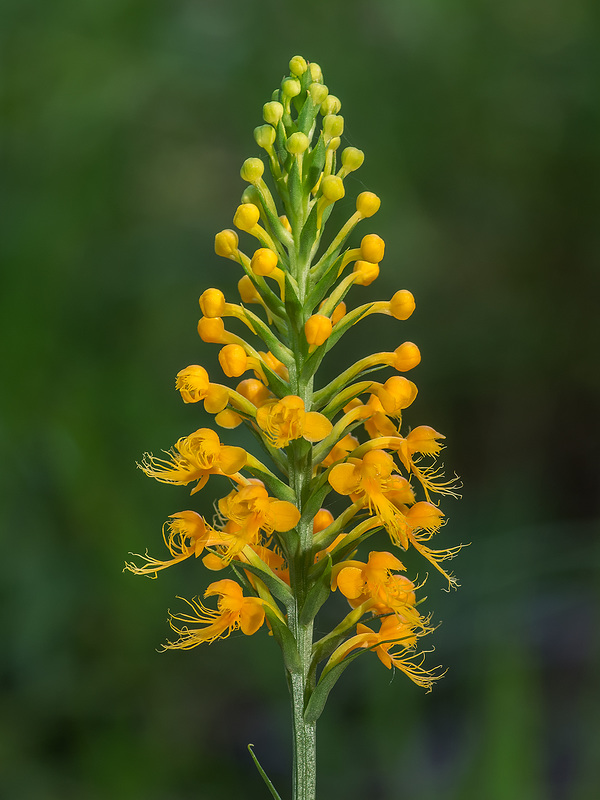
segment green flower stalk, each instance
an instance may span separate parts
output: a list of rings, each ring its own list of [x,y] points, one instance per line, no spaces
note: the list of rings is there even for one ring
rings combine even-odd
[[[238,285],[241,302],[229,302],[218,288],[207,288],[200,298],[198,332],[203,342],[220,344],[219,363],[229,382],[215,383],[201,365],[191,365],[178,372],[175,384],[185,404],[201,403],[230,442],[238,425],[248,426],[262,449],[258,456],[225,441],[211,427],[202,427],[183,437],[160,459],[146,453],[139,467],[149,476],[167,484],[191,485],[192,496],[210,482],[222,491],[216,523],[211,524],[192,508],[173,514],[162,528],[169,556],[161,560],[145,554],[125,567],[135,574],[152,576],[188,558],[200,558],[208,571],[226,571],[226,577],[209,584],[202,599],[192,597],[185,612],[170,616],[175,638],[164,649],[187,649],[228,636],[235,629],[252,636],[266,623],[281,648],[291,700],[293,728],[293,800],[314,800],[316,788],[316,724],[331,689],[348,665],[363,652],[375,653],[385,667],[398,669],[427,691],[441,675],[440,668],[427,669],[417,643],[432,630],[430,617],[421,613],[417,596],[422,587],[411,580],[397,554],[413,548],[454,587],[457,581],[443,566],[461,547],[434,549],[429,544],[444,523],[444,515],[431,496],[457,493],[454,481],[445,481],[436,462],[445,436],[425,424],[402,433],[402,414],[417,397],[417,386],[404,375],[420,363],[419,347],[409,341],[358,360],[326,385],[315,388],[315,378],[323,358],[352,326],[376,312],[406,321],[416,307],[411,292],[402,288],[389,300],[346,307],[345,297],[376,280],[386,246],[381,238],[368,230],[352,244],[354,229],[378,211],[381,200],[368,190],[357,195],[354,211],[340,229],[325,233],[333,207],[346,195],[345,178],[363,165],[364,153],[353,146],[340,150],[344,126],[340,101],[328,91],[319,66],[296,55],[290,62],[290,72],[263,108],[264,123],[255,129],[255,140],[265,155],[245,160],[240,174],[248,184],[232,222],[243,235],[243,245],[234,229],[223,230],[215,236],[215,253],[233,262],[242,274]],[[315,641],[312,628],[320,608],[337,590],[348,600],[349,610],[330,632]],[[367,539],[380,528],[388,532],[391,551],[364,550]],[[335,518],[328,508],[328,498],[347,498],[347,506]],[[374,379],[373,372],[388,371],[383,383]],[[272,795],[279,796],[259,767]],[[272,180],[265,181],[265,162]]]

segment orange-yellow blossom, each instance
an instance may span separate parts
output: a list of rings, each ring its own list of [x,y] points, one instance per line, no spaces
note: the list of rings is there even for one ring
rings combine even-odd
[[[199,365],[191,365],[177,373],[176,382],[176,389],[180,391],[184,403],[194,403],[203,400],[205,408],[208,413],[219,413],[227,406],[229,399],[229,390],[222,385],[210,383],[207,371]]]
[[[402,620],[395,616],[390,616],[382,619],[379,631],[375,631],[363,624],[357,624],[357,634],[346,641],[335,651],[327,665],[329,669],[338,663],[352,651],[358,648],[364,648],[373,649],[382,663],[389,669],[393,666],[401,670],[416,684],[431,691],[433,683],[443,676],[433,670],[427,670],[423,668],[424,655],[406,653],[410,648],[414,648],[418,637],[430,632],[431,628],[425,627],[416,628],[411,622]]]
[[[140,467],[145,474],[162,482],[177,485],[186,485],[197,480],[197,484],[192,490],[191,495],[203,488],[211,474],[234,476],[245,464],[247,459],[247,452],[239,447],[222,445],[217,433],[207,428],[201,428],[188,436],[180,438],[173,448],[167,453],[168,459],[157,458],[150,454],[145,454]]]
[[[399,475],[394,474],[395,465],[392,457],[383,450],[371,450],[365,454],[363,458],[350,458],[347,462],[334,465],[328,476],[329,483],[336,492],[343,495],[350,495],[353,502],[362,501],[379,518],[388,531],[394,543],[406,548],[408,543],[403,515],[397,506],[388,495],[391,492],[405,491],[405,480]]]
[[[301,398],[295,395],[290,395],[278,400],[268,401],[257,409],[256,421],[274,447],[279,448],[287,446],[290,441],[303,437],[312,443],[323,440],[332,430],[332,424],[324,415],[317,412],[306,412],[304,402]]]
[[[253,479],[247,485],[236,488],[225,497],[220,499],[218,503],[219,510],[223,517],[239,526],[248,534],[248,543],[258,544],[259,538],[259,530],[271,535],[274,531],[285,532],[296,526],[300,518],[300,512],[292,503],[274,498],[269,496],[267,491],[260,481]]]
[[[224,540],[222,533],[213,528],[196,512],[189,510],[170,515],[170,522],[163,524],[163,539],[172,557],[168,560],[161,560],[145,555],[133,554],[147,562],[143,566],[139,567],[132,562],[126,563],[126,569],[136,574],[150,575],[156,577],[157,572],[192,556],[199,557],[206,547],[214,546],[222,544]]]
[[[229,578],[210,584],[205,592],[203,597],[218,596],[217,611],[209,609],[197,598],[187,602],[194,614],[185,614],[171,615],[170,622],[171,628],[181,637],[175,642],[167,642],[164,649],[189,649],[205,642],[210,643],[220,638],[225,638],[233,631],[239,629],[246,635],[252,635],[263,625],[265,614],[262,599],[254,597],[245,597],[239,584]],[[175,621],[186,623],[181,627],[176,626]],[[199,623],[204,627],[187,627]]]

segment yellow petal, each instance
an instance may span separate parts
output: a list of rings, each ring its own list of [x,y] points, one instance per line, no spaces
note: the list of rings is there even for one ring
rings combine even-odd
[[[204,406],[206,411],[211,414],[216,414],[223,410],[227,406],[229,399],[229,393],[226,387],[218,384],[210,384],[208,391],[204,400]]]
[[[328,480],[333,489],[340,494],[348,495],[357,490],[360,484],[360,471],[356,468],[354,464],[344,463],[333,467],[328,477]]]
[[[236,473],[246,464],[247,454],[245,450],[239,447],[231,446],[223,446],[220,451],[219,458],[219,466],[224,474],[229,475]]]
[[[246,598],[244,603],[240,611],[240,625],[242,632],[246,635],[252,635],[262,626],[265,615],[261,602],[258,598]]]
[[[364,579],[362,570],[356,567],[344,567],[339,573],[337,577],[337,586],[347,599],[355,599],[363,593]]]
[[[290,530],[297,525],[300,518],[300,511],[291,503],[286,501],[272,500],[269,504],[269,516],[272,527],[279,532],[285,532]]]
[[[305,416],[304,423],[303,437],[311,442],[315,442],[323,440],[332,430],[332,423],[323,414],[316,412],[307,412]]]

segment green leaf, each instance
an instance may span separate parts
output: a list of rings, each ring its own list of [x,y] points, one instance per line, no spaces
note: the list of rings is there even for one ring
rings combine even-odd
[[[294,157],[289,174],[288,181],[288,187],[290,199],[290,205],[293,211],[294,219],[302,219],[302,212],[304,196],[303,188],[298,165],[298,158]]]
[[[304,714],[304,720],[306,724],[314,724],[320,716],[324,708],[326,701],[331,690],[347,666],[357,657],[362,653],[360,651],[345,658],[342,662],[331,669],[320,679],[307,704]]]
[[[302,229],[299,240],[299,258],[305,262],[309,262],[314,245],[318,242],[317,235],[317,205],[315,202]]]
[[[317,144],[306,157],[303,165],[304,181],[305,191],[310,192],[316,184],[323,169],[326,157],[326,148],[321,134]]]
[[[321,607],[331,593],[331,578],[332,562],[328,553],[327,558],[322,559],[325,563],[325,567],[318,579],[309,591],[303,604],[300,616],[300,625],[307,625],[313,620]]]
[[[266,774],[260,763],[257,758],[252,749],[254,745],[249,743],[247,747],[256,767],[263,780],[267,786],[272,796],[276,800],[281,800],[280,796],[275,789],[272,783]]]
[[[265,605],[265,613],[268,619],[274,637],[278,643],[282,651],[285,666],[288,672],[293,673],[302,673],[302,663],[299,655],[295,638],[285,623],[282,623],[280,619]]]
[[[288,607],[293,600],[293,596],[290,589],[287,584],[270,571],[264,571],[259,567],[247,562],[240,562],[243,569],[251,572],[261,579],[271,593]]]

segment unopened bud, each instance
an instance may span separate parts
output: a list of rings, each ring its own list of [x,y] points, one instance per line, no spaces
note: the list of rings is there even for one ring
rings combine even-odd
[[[269,275],[277,266],[278,260],[277,254],[268,248],[260,248],[254,252],[251,262],[251,268],[254,274],[261,276]]]
[[[291,98],[296,96],[300,94],[301,88],[300,81],[294,78],[287,78],[282,81],[281,88],[283,94]]]
[[[314,82],[309,85],[308,91],[314,104],[316,105],[320,105],[324,102],[328,95],[328,87],[323,84]]]
[[[326,115],[330,115],[337,114],[341,109],[341,101],[336,96],[329,94],[327,98],[323,102],[321,106],[321,114],[325,116]]]
[[[267,124],[256,127],[254,130],[254,137],[257,144],[264,149],[269,150],[275,142],[276,134],[275,128],[270,125]]]
[[[209,288],[203,292],[199,299],[200,307],[204,316],[210,318],[219,318],[223,316],[226,302],[224,295],[220,290],[213,288]]]
[[[402,372],[408,371],[419,364],[421,360],[421,356],[418,346],[411,342],[405,342],[398,347],[394,352],[395,358],[393,366],[397,371]]]
[[[380,198],[373,193],[367,191],[359,194],[356,201],[356,209],[363,219],[373,216],[379,210],[381,203]]]
[[[334,520],[332,513],[328,510],[322,507],[316,514],[313,520],[313,534],[318,533],[328,527]]]
[[[345,316],[346,312],[346,305],[344,302],[340,302],[335,308],[331,316],[331,320],[333,325],[335,325]]]
[[[260,296],[256,288],[251,279],[248,275],[244,275],[238,282],[238,290],[242,302],[248,304],[260,302],[261,300]]]
[[[321,192],[324,197],[331,202],[335,202],[344,197],[345,193],[344,185],[342,179],[337,176],[330,175],[324,177],[321,182],[320,187]]]
[[[395,293],[390,302],[390,312],[397,320],[406,320],[411,316],[415,308],[415,302],[414,297],[410,291],[406,290],[400,290]]]
[[[362,260],[356,260],[353,271],[357,276],[354,281],[356,285],[369,286],[379,275],[379,266],[377,263],[373,263]]]
[[[319,314],[314,314],[306,322],[304,327],[306,339],[308,344],[314,346],[320,346],[328,339],[332,331],[332,322],[329,317]]]
[[[251,378],[243,381],[236,387],[236,391],[257,407],[259,407],[272,398],[272,394],[266,386],[261,381]]]
[[[289,137],[286,143],[286,147],[289,153],[297,155],[303,153],[308,149],[310,142],[306,134],[300,132],[296,132]]]
[[[276,127],[284,112],[283,105],[277,101],[270,101],[263,106],[263,119],[269,124]]]
[[[309,63],[309,69],[310,75],[313,81],[321,83],[323,78],[322,68],[315,62]]]
[[[261,179],[264,172],[264,163],[258,158],[249,158],[244,161],[240,171],[241,178],[249,183],[254,184]]]
[[[344,129],[344,119],[341,115],[329,114],[323,118],[323,131],[326,140],[335,137],[341,136]]]
[[[291,74],[299,77],[306,71],[308,66],[306,60],[301,56],[294,56],[289,63],[289,67]]]
[[[217,255],[224,257],[229,257],[234,256],[238,253],[239,238],[236,232],[230,229],[226,229],[216,234],[214,248]]]
[[[385,243],[383,239],[376,234],[368,234],[363,237],[360,245],[361,257],[364,260],[374,263],[379,263],[383,258],[385,250]]]
[[[260,212],[258,207],[251,203],[242,203],[237,209],[234,216],[233,221],[236,227],[243,231],[250,232],[258,222],[260,218]]]
[[[351,172],[360,168],[364,161],[364,152],[357,148],[353,147],[346,147],[341,154],[341,161],[343,166],[347,172]]]
[[[198,323],[198,332],[201,338],[204,342],[221,343],[225,330],[224,324],[221,318],[212,318],[202,317]]]
[[[248,369],[247,360],[247,354],[241,346],[236,344],[228,344],[219,351],[218,358],[219,362],[223,371],[227,377],[239,377]]]

